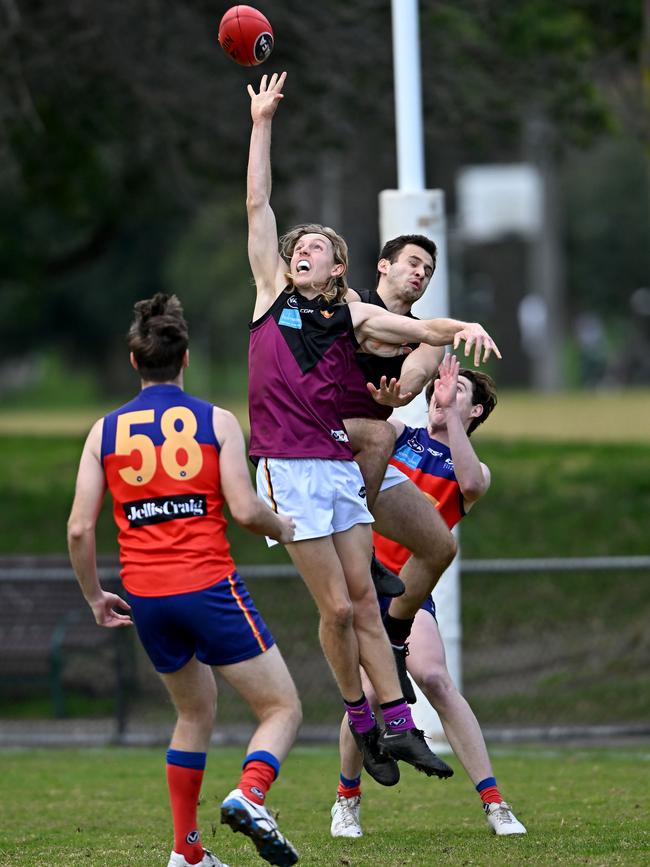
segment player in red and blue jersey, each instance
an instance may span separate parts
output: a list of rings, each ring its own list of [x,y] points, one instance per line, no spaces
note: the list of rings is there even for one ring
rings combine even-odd
[[[429,750],[403,698],[391,649],[381,622],[370,572],[372,516],[367,508],[363,478],[353,456],[338,405],[357,346],[373,340],[373,351],[388,355],[402,354],[405,340],[441,346],[451,341],[479,343],[488,356],[496,347],[485,331],[471,333],[455,320],[417,320],[395,315],[374,305],[344,302],[346,292],[347,244],[334,230],[315,224],[299,226],[284,236],[280,253],[276,221],[271,205],[271,127],[287,75],[263,76],[258,92],[249,84],[252,123],[247,180],[248,254],[256,288],[249,356],[249,404],[251,424],[251,455],[257,462],[258,493],[272,508],[291,512],[296,521],[296,534],[287,551],[319,607],[321,644],[341,692],[353,735],[363,751],[365,768],[386,786],[399,780],[398,758],[431,775],[449,776],[452,770]],[[361,658],[381,705],[386,730],[380,730],[362,689],[359,668]]]
[[[470,435],[477,426],[485,421],[496,404],[496,392],[492,379],[482,372],[461,369],[455,357],[447,355],[440,366],[438,377],[427,387],[428,427],[412,428],[391,417],[397,436],[392,464],[408,476],[435,506],[450,530],[487,491],[490,483],[489,468],[479,460],[470,441]],[[409,639],[408,670],[440,717],[449,742],[480,795],[489,826],[498,836],[527,833],[499,792],[478,721],[467,702],[454,685],[446,668],[444,648],[436,620],[433,600],[429,596],[415,615]],[[362,835],[359,816],[361,792],[360,783],[361,761],[354,742],[349,736],[346,725],[341,725],[341,773],[336,802],[332,807],[332,836],[357,837]],[[410,555],[410,551],[398,543],[374,533],[376,557],[397,574]],[[380,606],[385,610],[391,601],[389,597],[380,597]],[[364,688],[371,689],[364,677]]]
[[[108,628],[135,625],[143,645],[170,694],[178,716],[167,755],[167,777],[174,827],[174,845],[168,867],[219,867],[223,862],[203,847],[197,825],[197,807],[215,715],[217,691],[212,667],[249,703],[260,723],[250,742],[236,793],[249,800],[252,810],[242,816],[236,804],[226,808],[230,824],[252,838],[261,856],[274,865],[292,865],[298,856],[264,805],[265,798],[295,737],[302,714],[293,681],[268,628],[257,611],[231,557],[223,508],[227,502],[234,519],[250,530],[287,543],[294,537],[294,520],[273,512],[255,495],[248,472],[243,434],[233,414],[183,392],[183,371],[188,363],[188,330],[177,297],[160,294],[137,303],[128,338],[132,364],[141,378],[141,390],[133,400],[95,423],[82,453],[68,529],[69,550],[76,577],[98,624]],[[95,527],[106,489],[111,492],[120,552],[121,576],[127,599],[103,590],[96,571]]]

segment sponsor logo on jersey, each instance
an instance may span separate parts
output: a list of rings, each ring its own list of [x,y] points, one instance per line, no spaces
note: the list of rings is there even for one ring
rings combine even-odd
[[[286,305],[293,308],[298,308],[298,300],[296,296],[295,295],[291,295],[287,300]]]
[[[331,318],[334,314],[334,311],[321,310],[320,312],[323,317],[327,319]]]
[[[408,446],[416,452],[420,454],[424,452],[424,446],[414,437],[407,441]]]
[[[445,466],[449,469],[453,470],[454,466],[454,464],[453,460],[449,457],[445,459]]]
[[[418,467],[422,459],[421,455],[414,452],[412,448],[408,444],[402,446],[394,453],[394,457],[396,460],[405,464],[410,468],[414,468]]]
[[[295,329],[302,329],[302,322],[300,312],[296,309],[291,309],[285,308],[282,312],[278,322],[279,325]]]
[[[202,494],[182,494],[165,497],[158,497],[128,502],[123,504],[124,513],[131,527],[136,527],[161,523],[178,519],[202,517],[207,514],[206,496]]]
[[[338,442],[343,442],[347,443],[349,440],[347,433],[343,430],[335,430],[331,429],[330,433],[334,440]]]
[[[427,451],[427,452],[434,457],[442,457],[443,453],[439,451],[437,451],[429,447],[428,446]]]

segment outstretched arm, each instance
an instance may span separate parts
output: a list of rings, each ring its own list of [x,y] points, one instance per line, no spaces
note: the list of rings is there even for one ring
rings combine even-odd
[[[230,412],[215,407],[213,411],[213,428],[221,447],[220,456],[220,467],[222,491],[234,519],[251,532],[268,536],[283,544],[287,544],[293,540],[295,525],[293,519],[273,512],[256,494],[251,483],[246,460],[244,438],[238,422]]]
[[[485,494],[490,484],[490,473],[488,467],[480,461],[466,432],[457,409],[458,379],[460,365],[455,356],[447,354],[439,368],[439,376],[434,385],[434,396],[436,407],[444,411],[451,455],[457,480],[467,508]]]
[[[283,98],[282,89],[287,75],[283,72],[279,77],[276,72],[268,79],[267,74],[262,77],[258,93],[250,84],[247,88],[251,101],[251,115],[252,121],[247,178],[248,249],[249,259],[257,290],[257,297],[253,316],[255,320],[269,308],[284,286],[284,273],[286,266],[278,251],[278,237],[275,216],[270,205],[271,185],[271,165],[270,154],[272,121],[279,102]]]
[[[426,344],[422,344],[406,357],[402,365],[399,380],[394,379],[389,382],[385,376],[381,378],[380,387],[376,388],[372,382],[367,383],[367,388],[374,399],[379,403],[386,406],[399,407],[408,405],[432,378],[444,355],[443,347],[433,347]]]
[[[97,572],[95,527],[101,508],[106,487],[104,474],[100,459],[100,450],[103,420],[99,420],[93,427],[87,438],[80,461],[73,504],[68,522],[67,533],[69,552],[72,565],[83,594],[98,624],[107,627],[118,627],[131,625],[130,616],[115,609],[130,610],[130,606],[118,596],[102,589]]]
[[[465,342],[465,355],[469,356],[473,348],[475,365],[486,362],[492,353],[501,358],[498,348],[490,336],[480,324],[463,322],[445,318],[418,320],[394,314],[381,309],[376,306],[353,301],[349,306],[357,340],[367,345],[369,339],[383,343],[382,350],[376,354],[393,355],[405,354],[399,345],[405,341],[425,343],[432,346],[444,346],[452,343],[455,350],[461,342]],[[395,351],[389,353],[385,348],[385,344],[395,344]]]

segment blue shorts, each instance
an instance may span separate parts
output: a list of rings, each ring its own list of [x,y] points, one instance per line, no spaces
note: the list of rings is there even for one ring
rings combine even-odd
[[[194,656],[201,662],[211,666],[229,665],[255,657],[267,650],[276,642],[259,614],[249,593],[238,573],[234,573],[203,590],[161,597],[143,597],[126,592],[139,637],[156,670],[160,673],[170,673],[179,670]]]
[[[436,607],[431,595],[429,595],[421,605],[419,609],[426,611],[431,614],[437,623],[436,612]],[[382,595],[378,595],[378,599],[382,616],[383,616],[388,610],[392,597]]]

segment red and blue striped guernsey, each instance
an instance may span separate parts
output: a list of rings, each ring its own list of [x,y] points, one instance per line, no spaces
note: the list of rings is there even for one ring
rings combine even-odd
[[[389,462],[410,477],[421,491],[433,502],[450,529],[465,515],[462,493],[455,475],[451,452],[448,446],[430,437],[426,428],[414,428],[406,426],[396,441],[394,453]],[[373,541],[377,558],[397,575],[410,555],[410,551],[402,545],[374,532]]]
[[[139,596],[163,596],[200,590],[226,578],[235,570],[225,532],[227,523],[223,513],[224,500],[220,484],[219,445],[213,429],[213,405],[185,393],[174,384],[149,385],[133,400],[105,417],[103,423],[101,458],[108,486],[113,498],[114,517],[118,527],[122,581],[128,591]]]

